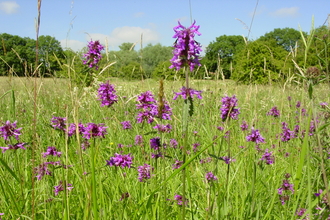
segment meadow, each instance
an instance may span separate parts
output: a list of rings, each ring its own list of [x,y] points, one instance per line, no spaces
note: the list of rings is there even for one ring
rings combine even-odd
[[[312,99],[304,85],[239,85],[229,80],[190,80],[190,86],[196,92],[191,100],[190,115],[185,115],[184,95],[180,94],[173,100],[185,81],[158,81],[150,79],[142,81],[125,81],[116,77],[94,82],[91,87],[77,87],[67,79],[47,78],[0,77],[0,145],[2,152],[0,156],[0,211],[2,219],[181,219],[239,219],[329,219],[329,169],[330,165],[329,128],[329,88],[327,84],[315,85]],[[100,89],[107,83],[113,87],[116,100],[110,105],[101,106]],[[149,104],[164,111],[166,105],[167,120],[156,114],[138,119],[141,112],[146,113]],[[223,111],[229,102],[228,117],[223,117]],[[183,132],[185,123],[189,123],[187,133]],[[231,118],[229,113],[235,113]]]

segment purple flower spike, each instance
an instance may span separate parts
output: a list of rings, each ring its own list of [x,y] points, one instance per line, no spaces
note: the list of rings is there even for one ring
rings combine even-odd
[[[56,197],[59,193],[59,192],[64,191],[64,188],[61,180],[60,183],[58,186],[54,186],[54,191]],[[72,184],[67,184],[67,190],[70,191],[75,187],[72,187]]]
[[[205,177],[208,182],[210,182],[218,180],[216,176],[211,172],[207,172],[209,173],[206,173]]]
[[[242,131],[244,131],[248,129],[248,125],[246,121],[242,121],[242,124],[240,126]]]
[[[53,116],[51,120],[51,126],[55,129],[56,129],[60,130],[65,131],[66,127],[66,123],[67,119],[64,117],[57,117]]]
[[[251,131],[251,132],[247,137],[246,135],[246,140],[249,142],[255,142],[257,144],[266,142],[265,141],[265,140],[261,135],[259,132],[259,130],[257,129],[252,128]]]
[[[131,129],[132,127],[131,123],[129,122],[131,121],[125,121],[121,122],[121,123],[124,130]]]
[[[234,108],[237,107],[237,103],[238,101],[235,95],[234,95],[231,97],[226,96],[222,98],[222,106],[220,109],[221,113],[221,117],[224,122],[228,117],[232,119],[237,120],[240,113],[239,108]]]
[[[191,88],[186,88],[184,85],[180,90],[182,91],[177,93],[174,92],[175,96],[174,96],[173,100],[175,100],[180,96],[184,99],[186,99],[190,97],[191,98],[195,97],[193,96],[195,95],[198,99],[202,99],[201,92],[202,94],[202,91],[198,91]]]
[[[275,160],[273,155],[271,154],[273,153],[268,151],[270,150],[266,149],[264,154],[263,154],[261,159],[259,160],[263,160],[267,162],[266,163],[267,165],[274,164],[274,162]]]
[[[106,128],[108,127],[104,127],[104,124],[98,124],[98,125],[94,123],[88,123],[86,127],[84,127],[83,136],[83,138],[88,139],[95,137],[100,137],[105,138],[105,136],[107,133]]]
[[[172,165],[172,169],[178,169],[183,165],[183,161],[176,160],[174,164]]]
[[[100,61],[102,57],[101,52],[104,48],[104,46],[99,43],[101,42],[97,41],[90,41],[88,44],[88,52],[82,56],[87,59],[83,61],[83,65],[84,64],[88,65],[89,68],[93,68],[95,67],[96,71],[98,68],[97,64],[98,64],[99,60]]]
[[[21,134],[20,130],[23,128],[17,128],[17,121],[16,121],[12,123],[9,121],[7,121],[4,125],[0,127],[0,134],[4,139],[5,140],[9,140],[10,137],[14,136],[16,140],[19,140],[19,135],[21,135]]]
[[[174,200],[176,200],[178,205],[183,205],[183,197],[180,195],[176,194],[174,197]],[[189,204],[188,203],[188,200],[186,198],[185,205]]]
[[[43,157],[52,156],[54,156],[61,157],[62,153],[62,152],[57,151],[57,149],[55,147],[51,146],[48,147],[46,152],[42,153],[43,155]]]
[[[139,166],[138,169],[138,178],[140,182],[145,182],[146,180],[151,178],[151,170],[152,172],[154,168],[153,168],[149,165],[147,164],[142,165],[144,166]]]
[[[100,84],[100,86],[98,90],[98,100],[102,101],[101,102],[101,107],[106,106],[110,107],[115,103],[118,101],[116,93],[116,90],[114,89],[114,85],[110,84],[108,80],[106,83],[104,83]]]
[[[161,142],[159,137],[155,137],[155,138],[150,139],[150,147],[155,150],[159,150],[160,146],[161,146]]]
[[[25,143],[17,143],[13,145],[9,144],[8,143],[7,147],[0,147],[2,149],[2,153],[5,153],[5,151],[10,150],[14,150],[21,149],[25,150],[27,149],[23,146],[27,144]]]
[[[178,22],[179,26],[174,27],[175,34],[172,38],[177,38],[176,42],[174,43],[173,58],[170,60],[172,64],[169,68],[175,68],[179,70],[186,65],[189,65],[190,69],[190,71],[194,71],[195,66],[201,66],[199,59],[200,52],[202,51],[201,48],[200,44],[194,40],[195,33],[196,34],[200,36],[202,34],[198,32],[199,26],[195,26],[195,20],[194,23],[188,28],[182,26],[180,22]]]
[[[275,106],[271,109],[270,110],[267,114],[268,116],[279,117],[280,116],[280,112],[277,108],[277,106]]]
[[[115,157],[110,158],[110,160],[105,160],[107,161],[107,165],[111,166],[115,166],[124,168],[126,167],[130,168],[132,164],[132,161],[133,157],[131,157],[131,154],[123,155],[122,155],[115,153]]]

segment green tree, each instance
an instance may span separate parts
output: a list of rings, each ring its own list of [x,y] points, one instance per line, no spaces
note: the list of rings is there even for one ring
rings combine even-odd
[[[272,31],[260,37],[258,40],[263,41],[267,41],[272,40],[272,39],[276,41],[277,45],[282,46],[286,51],[290,51],[296,47],[296,43],[301,39],[301,32],[295,29],[291,28],[286,27],[288,28],[276,28]],[[303,34],[306,35],[306,33]]]
[[[169,61],[164,61],[159,63],[154,69],[152,73],[152,78],[159,79],[173,80],[177,80],[185,77],[185,74],[183,69],[182,69],[178,71],[174,68],[168,68],[171,66],[171,62],[168,60]]]
[[[246,84],[250,83],[263,84],[281,81],[285,80],[287,71],[291,67],[292,69],[292,62],[286,62],[286,58],[288,54],[286,50],[279,46],[275,40],[264,41],[256,40],[248,43],[247,47],[238,54],[236,58],[235,63],[236,68],[234,70],[232,77],[236,81],[245,83]]]
[[[151,45],[153,44],[148,44],[147,46],[143,48],[140,52],[142,59],[142,66],[148,78],[151,77],[153,71],[159,63],[162,63],[171,59],[172,55],[172,53],[173,47],[163,46],[161,44]]]
[[[209,72],[222,71],[226,78],[229,78],[231,73],[231,67],[235,57],[235,55],[245,47],[245,41],[242,36],[234,35],[227,36],[226,34],[221,36],[217,37],[215,41],[211,42],[207,47],[205,53],[205,64]]]

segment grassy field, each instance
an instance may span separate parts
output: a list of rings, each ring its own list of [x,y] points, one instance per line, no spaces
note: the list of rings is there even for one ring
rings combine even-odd
[[[154,80],[129,82],[114,78],[110,80],[116,91],[119,100],[110,107],[101,107],[98,98],[99,82],[88,88],[73,87],[66,79],[47,78],[41,79],[0,77],[0,120],[1,124],[0,183],[0,213],[4,219],[179,219],[184,208],[188,219],[327,219],[329,215],[329,169],[330,165],[329,128],[329,87],[325,83],[314,87],[314,98],[310,100],[304,86],[274,86],[238,85],[231,81],[191,81],[190,86],[201,93],[202,99],[193,98],[193,116],[183,115],[184,101],[181,96],[173,101],[174,94],[184,85],[184,81],[164,81],[164,96],[172,110],[171,120],[154,119],[153,123],[137,123],[137,117],[141,109],[136,108],[138,95],[150,90],[158,101],[159,82]],[[88,126],[88,122],[106,128],[106,132],[89,138],[77,129],[71,136],[66,132],[71,124]],[[223,121],[221,117],[222,98],[237,97],[237,106],[232,106],[230,111],[237,107],[240,113],[236,119],[229,118]],[[12,135],[6,139],[5,127],[7,120],[11,123],[17,122],[18,136]],[[186,162],[182,164],[184,139],[183,134],[183,123],[186,119],[189,123],[186,148]],[[63,129],[54,129],[53,117],[66,118]],[[154,128],[157,124],[170,125],[172,129],[167,132],[161,132]],[[182,186],[185,185],[186,200],[182,201]],[[156,148],[150,141],[156,138],[160,141]],[[131,127],[123,128],[123,121],[130,121]],[[186,177],[186,184],[181,180],[184,169]],[[16,147],[18,143],[26,143],[22,148]],[[141,136],[142,140],[136,141],[137,135]]]

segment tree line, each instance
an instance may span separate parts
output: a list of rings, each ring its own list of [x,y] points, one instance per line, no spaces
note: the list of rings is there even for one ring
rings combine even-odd
[[[291,28],[277,28],[255,40],[249,40],[239,35],[223,35],[218,37],[207,46],[204,55],[201,59],[202,66],[192,73],[192,77],[199,79],[231,79],[245,83],[256,83],[263,84],[271,82],[282,82],[293,76],[299,66],[304,70],[310,67],[317,68],[319,76],[328,77],[329,73],[329,59],[330,55],[329,44],[329,27],[321,26],[307,33]],[[34,39],[3,33],[0,37],[1,42],[0,53],[0,75],[13,74],[19,76],[28,76],[34,74],[37,52],[40,66],[38,73],[42,76],[68,77],[68,68],[72,69],[77,75],[84,75],[88,72],[82,62],[86,47],[78,52],[62,48],[60,42],[51,36],[39,36],[38,41],[38,50],[36,50],[36,43]],[[118,51],[104,51],[99,70],[107,77],[119,77],[129,79],[164,78],[170,80],[184,77],[183,70],[168,69],[172,55],[172,47],[159,44],[149,44],[139,50],[135,50],[135,44],[127,42],[120,45]]]

